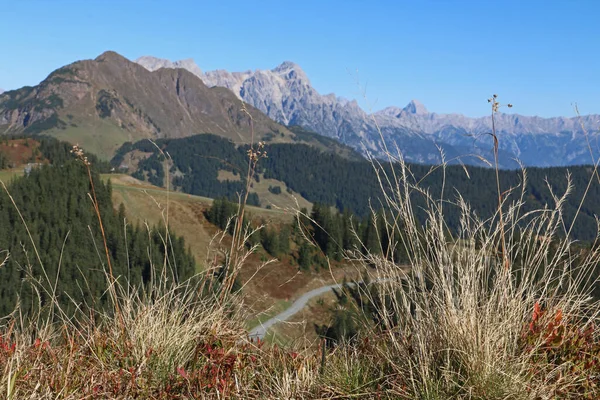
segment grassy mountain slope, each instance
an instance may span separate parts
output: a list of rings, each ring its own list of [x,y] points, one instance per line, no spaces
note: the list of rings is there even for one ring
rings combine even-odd
[[[172,231],[182,236],[196,262],[197,272],[205,270],[210,248],[213,252],[211,256],[218,254],[223,244],[213,240],[218,233],[218,228],[206,219],[205,214],[212,204],[212,199],[167,190],[123,174],[105,173],[102,177],[104,185],[110,188],[114,213],[103,211],[112,223],[117,215],[127,217],[127,227],[141,226],[142,232],[140,236],[146,237],[146,229],[168,223]],[[244,293],[248,301],[249,324],[253,325],[270,316],[299,293],[330,282],[331,276],[323,271],[298,273],[298,267],[291,262],[289,257],[283,257],[263,269],[259,268],[266,257],[272,258],[260,248],[257,253],[249,257],[247,267],[240,273],[241,282],[246,283]],[[67,159],[74,157],[68,153],[69,146],[49,138],[18,137],[10,139],[6,138],[0,142],[0,152],[11,168],[0,170],[0,179],[8,183],[12,178],[24,175],[25,165],[37,154],[34,161],[59,166],[65,152]],[[284,210],[297,204],[282,182],[271,179],[264,179],[255,184],[251,191],[258,192],[265,205],[272,204],[273,210],[249,206],[247,212],[251,219],[272,226],[292,223],[294,214]],[[108,240],[112,244],[125,244],[122,232],[112,229]],[[310,208],[311,204],[296,194],[300,206]],[[45,173],[53,172],[56,178],[64,168],[48,168]],[[50,235],[49,240],[58,245],[65,238]],[[270,193],[269,187],[280,186],[283,190],[278,194]],[[102,167],[91,153],[89,156],[95,169]],[[64,184],[63,180],[73,179],[66,175],[55,181],[55,185]],[[220,179],[237,179],[231,174],[224,173]],[[79,194],[87,200],[87,192],[78,187]],[[39,207],[46,209],[54,203],[42,202]],[[0,202],[0,211],[12,208]],[[79,207],[85,208],[89,201],[81,201]],[[265,287],[265,280],[276,284]],[[340,269],[335,272],[340,276],[345,272]],[[24,178],[23,182],[30,182],[30,178]],[[51,153],[49,147],[58,149]],[[231,239],[226,235],[225,244]],[[70,257],[68,250],[65,257]],[[258,278],[252,282],[251,277]],[[0,251],[7,249],[1,246]],[[78,178],[86,178],[84,174]],[[8,236],[10,231],[4,231]]]
[[[217,228],[205,219],[204,213],[212,203],[212,199],[179,192],[170,192],[163,188],[157,187],[124,174],[104,174],[103,178],[111,181],[113,190],[113,198],[115,205],[124,204],[128,218],[134,221],[142,222],[147,221],[151,224],[165,223],[168,219],[170,225],[180,234],[185,237],[200,269],[205,262],[210,241],[217,232]],[[291,222],[293,215],[282,210],[272,209],[272,210],[250,206],[247,211],[253,216],[277,223],[282,222]]]
[[[220,247],[216,239],[218,228],[206,220],[205,213],[212,205],[212,199],[178,192],[171,192],[123,174],[105,174],[102,179],[111,181],[113,202],[117,208],[119,204],[124,204],[129,224],[142,223],[146,221],[151,225],[163,223],[168,219],[170,227],[184,238],[194,257],[199,271],[203,269],[209,255],[214,256],[214,250]],[[267,265],[262,267],[263,259],[271,257],[260,248],[257,253],[251,255],[240,273],[240,281],[244,287],[243,291],[249,315],[247,323],[249,328],[273,316],[289,305],[291,301],[307,291],[333,282],[332,275],[338,282],[345,277],[354,276],[356,272],[353,267],[336,267],[331,272],[327,270],[313,271],[299,271],[298,266],[291,263],[289,257],[282,257]],[[269,227],[292,222],[294,214],[279,209],[267,209],[249,206],[247,211],[252,219],[264,221]],[[291,335],[300,335],[300,331],[287,332]],[[314,332],[310,331],[310,337],[314,337]],[[224,240],[228,243],[228,235]]]

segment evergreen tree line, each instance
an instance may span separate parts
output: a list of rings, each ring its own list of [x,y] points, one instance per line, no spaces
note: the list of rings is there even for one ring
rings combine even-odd
[[[368,252],[372,254],[381,254],[398,263],[406,263],[408,259],[402,239],[402,232],[400,224],[395,226],[390,216],[382,211],[364,217],[360,219],[347,210],[341,213],[329,206],[322,204],[314,203],[312,209],[308,223],[315,241],[325,255],[339,261],[343,258],[344,251],[353,251]],[[308,225],[305,220],[303,226]]]
[[[71,153],[72,145],[54,138],[40,135],[31,137],[40,143],[39,149],[42,155],[53,165],[61,165],[73,159],[73,157]],[[94,154],[90,153],[86,153],[88,160],[92,165],[95,172],[100,173],[106,173],[110,172],[112,167],[110,163],[100,159]]]
[[[282,224],[278,227],[270,226],[265,226],[259,232],[260,238],[259,236],[260,243],[267,253],[274,257],[278,257],[290,254],[290,243],[292,230],[290,224]]]
[[[362,219],[370,214],[372,204],[376,209],[381,202],[381,189],[372,165],[368,160],[351,160],[330,152],[323,152],[305,144],[278,144],[265,145],[268,157],[259,161],[257,172],[267,177],[285,182],[288,187],[312,202],[330,205],[341,211],[348,210]],[[238,182],[220,182],[217,178],[219,169],[226,170],[236,174],[247,169],[247,146],[238,146],[227,140],[214,135],[205,134],[185,138],[159,141],[159,145],[170,154],[176,167],[183,175],[174,179],[178,188],[184,192],[216,198],[223,196],[235,202],[244,188],[243,179]],[[446,221],[452,232],[460,228],[460,210],[451,204],[456,201],[458,192],[466,200],[481,218],[490,218],[497,209],[497,191],[495,170],[488,168],[469,166],[451,166],[431,172],[431,166],[411,164],[409,168],[412,174],[411,181],[428,190],[434,198],[440,198],[444,189],[444,199],[450,202],[444,205]],[[555,205],[547,183],[559,194],[566,189],[566,174],[570,173],[575,188],[564,205],[564,221],[572,221],[593,171],[591,166],[571,166],[573,167],[527,168],[526,202],[523,212]],[[594,215],[599,212],[600,185],[596,184],[591,186],[576,223],[571,231],[572,238],[579,240],[594,240],[596,233],[596,223]],[[502,191],[517,186],[522,183],[522,172],[517,170],[501,170],[499,175]],[[147,140],[133,144],[128,144],[123,147],[113,161],[116,166],[127,152],[134,148],[155,153],[153,157],[159,158],[158,150]],[[426,205],[422,197],[413,192],[413,201],[416,219],[424,223],[426,216],[422,208]],[[388,163],[381,167],[391,177],[392,171]],[[251,199],[250,204],[258,204],[257,196]]]
[[[392,221],[383,212],[360,219],[348,211],[341,213],[329,206],[315,203],[310,214],[305,208],[301,210],[300,217],[290,224],[266,224],[261,220],[254,225],[262,224],[263,228],[250,238],[248,245],[260,244],[267,253],[274,257],[290,256],[295,259],[301,269],[307,270],[327,267],[326,257],[336,261],[342,261],[345,251],[367,251],[373,254],[383,254],[401,264],[408,261],[401,237],[401,229],[398,225],[393,232],[385,225]],[[224,198],[216,199],[206,213],[207,220],[224,230],[228,228],[229,234],[233,232],[234,221],[230,220],[237,215],[238,205]],[[317,249],[305,240],[308,236],[318,247]],[[247,217],[244,222],[244,226],[248,226],[249,222]]]
[[[105,305],[107,284],[103,268],[106,264],[99,224],[90,197],[91,187],[85,167],[71,157],[68,161],[35,169],[27,176],[13,180],[7,188],[15,203],[15,207],[5,190],[0,191],[0,251],[11,253],[6,265],[0,268],[0,315],[6,315],[14,310],[17,300],[21,299],[21,306],[27,313],[36,307],[38,299],[30,284],[32,280],[39,281],[48,290],[56,284],[59,303],[72,310],[72,302],[79,305],[85,302],[96,307]],[[111,198],[112,190],[110,182],[104,184],[94,169],[93,179],[115,277],[124,284],[126,279],[135,286],[150,283],[152,265],[162,267],[164,259],[164,227],[154,227],[148,232],[146,228],[138,225],[125,224],[125,210],[123,205],[115,212]],[[195,272],[195,262],[183,239],[170,233],[168,257],[176,278],[182,280],[191,277]],[[64,145],[49,141],[44,150],[56,160],[66,159],[67,149]],[[41,306],[47,305],[51,300],[49,294],[41,290]],[[32,242],[16,208],[21,214],[32,236]]]
[[[206,213],[207,220],[223,230],[227,229],[231,235],[233,232],[235,221],[231,220],[238,214],[238,204],[231,201],[225,198],[218,198],[212,201],[214,202]]]
[[[288,224],[281,224],[278,228],[271,226],[265,226],[256,233],[250,237],[250,241],[248,245],[260,244],[266,252],[275,257],[286,255],[290,254],[290,248],[291,226]],[[218,227],[223,230],[227,229],[228,233],[232,234],[235,226],[235,220],[231,218],[237,217],[238,209],[238,204],[231,201],[225,198],[220,198],[214,200],[211,206],[206,212],[206,216],[209,221]],[[249,217],[245,216],[243,223],[244,228],[250,227]]]
[[[266,147],[269,157],[261,162],[265,177],[281,180],[290,188],[310,201],[333,205],[339,210],[350,210],[362,218],[370,213],[370,204],[376,207],[380,203],[381,189],[372,165],[367,161],[351,161],[331,153],[322,153],[308,146],[299,144],[271,144]],[[458,193],[468,202],[481,218],[490,218],[497,209],[496,175],[494,169],[469,166],[451,166],[431,172],[431,166],[410,164],[409,168],[413,175],[410,180],[424,188],[435,198],[440,198],[444,188],[444,199],[454,203]],[[526,203],[522,210],[526,212],[547,206],[551,207],[555,204],[547,184],[558,194],[566,191],[567,177],[570,172],[574,187],[564,206],[565,221],[572,221],[594,169],[590,166],[571,166],[573,167],[527,168]],[[596,234],[595,215],[599,213],[600,185],[594,184],[590,189],[571,234],[574,239],[590,241],[594,239]],[[517,186],[522,183],[522,172],[518,170],[501,170],[499,175],[502,191]],[[451,231],[457,231],[460,226],[460,210],[447,202],[445,206],[446,221]],[[422,197],[413,192],[412,200],[417,220],[424,222],[426,217],[422,208],[426,205]],[[388,163],[381,166],[390,178],[393,174]]]
[[[213,135],[203,134],[181,139],[161,139],[156,141],[157,146],[171,155],[173,164],[171,172],[180,171],[184,174],[175,176],[172,181],[175,188],[186,193],[213,198],[224,197],[235,202],[240,194],[245,190],[245,172],[247,168],[247,157],[245,153],[240,152],[232,142],[224,138]],[[165,186],[164,156],[149,140],[124,144],[117,152],[111,163],[116,168],[122,167],[124,155],[133,150],[152,153],[149,157],[139,162],[138,168],[132,175],[138,179],[147,180],[156,186]],[[240,177],[239,181],[227,180],[221,182],[218,178],[219,170],[228,171]],[[247,204],[259,206],[260,202],[257,193],[251,193],[248,197]]]

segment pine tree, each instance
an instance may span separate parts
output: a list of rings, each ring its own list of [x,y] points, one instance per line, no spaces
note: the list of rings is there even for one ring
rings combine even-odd
[[[310,245],[306,242],[304,242],[300,247],[298,253],[298,265],[299,265],[301,269],[306,270],[310,269],[312,258],[312,250]]]

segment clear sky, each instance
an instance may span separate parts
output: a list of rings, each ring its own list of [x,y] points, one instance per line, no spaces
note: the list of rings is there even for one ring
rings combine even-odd
[[[583,113],[600,113],[600,1],[555,0],[399,1],[356,1],[348,0],[294,1],[232,1],[34,0],[0,0],[0,87],[6,90],[39,83],[54,69],[79,59],[94,58],[106,50],[114,50],[132,60],[145,54],[170,59],[194,58],[202,70],[223,69],[234,71],[272,68],[287,59],[296,62],[305,70],[315,88],[322,94],[332,93],[349,98],[356,98],[367,108],[356,80],[366,89],[366,96],[374,111],[391,105],[402,106],[417,98],[431,111],[479,116],[488,113],[487,96],[498,92],[501,100],[514,103],[514,112],[526,115],[554,116],[574,114],[572,104],[576,102]]]

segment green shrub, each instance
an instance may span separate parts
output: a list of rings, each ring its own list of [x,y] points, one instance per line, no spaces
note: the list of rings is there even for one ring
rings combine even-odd
[[[268,189],[269,191],[270,192],[276,195],[278,195],[282,193],[281,187],[279,186],[272,186],[270,185]]]

